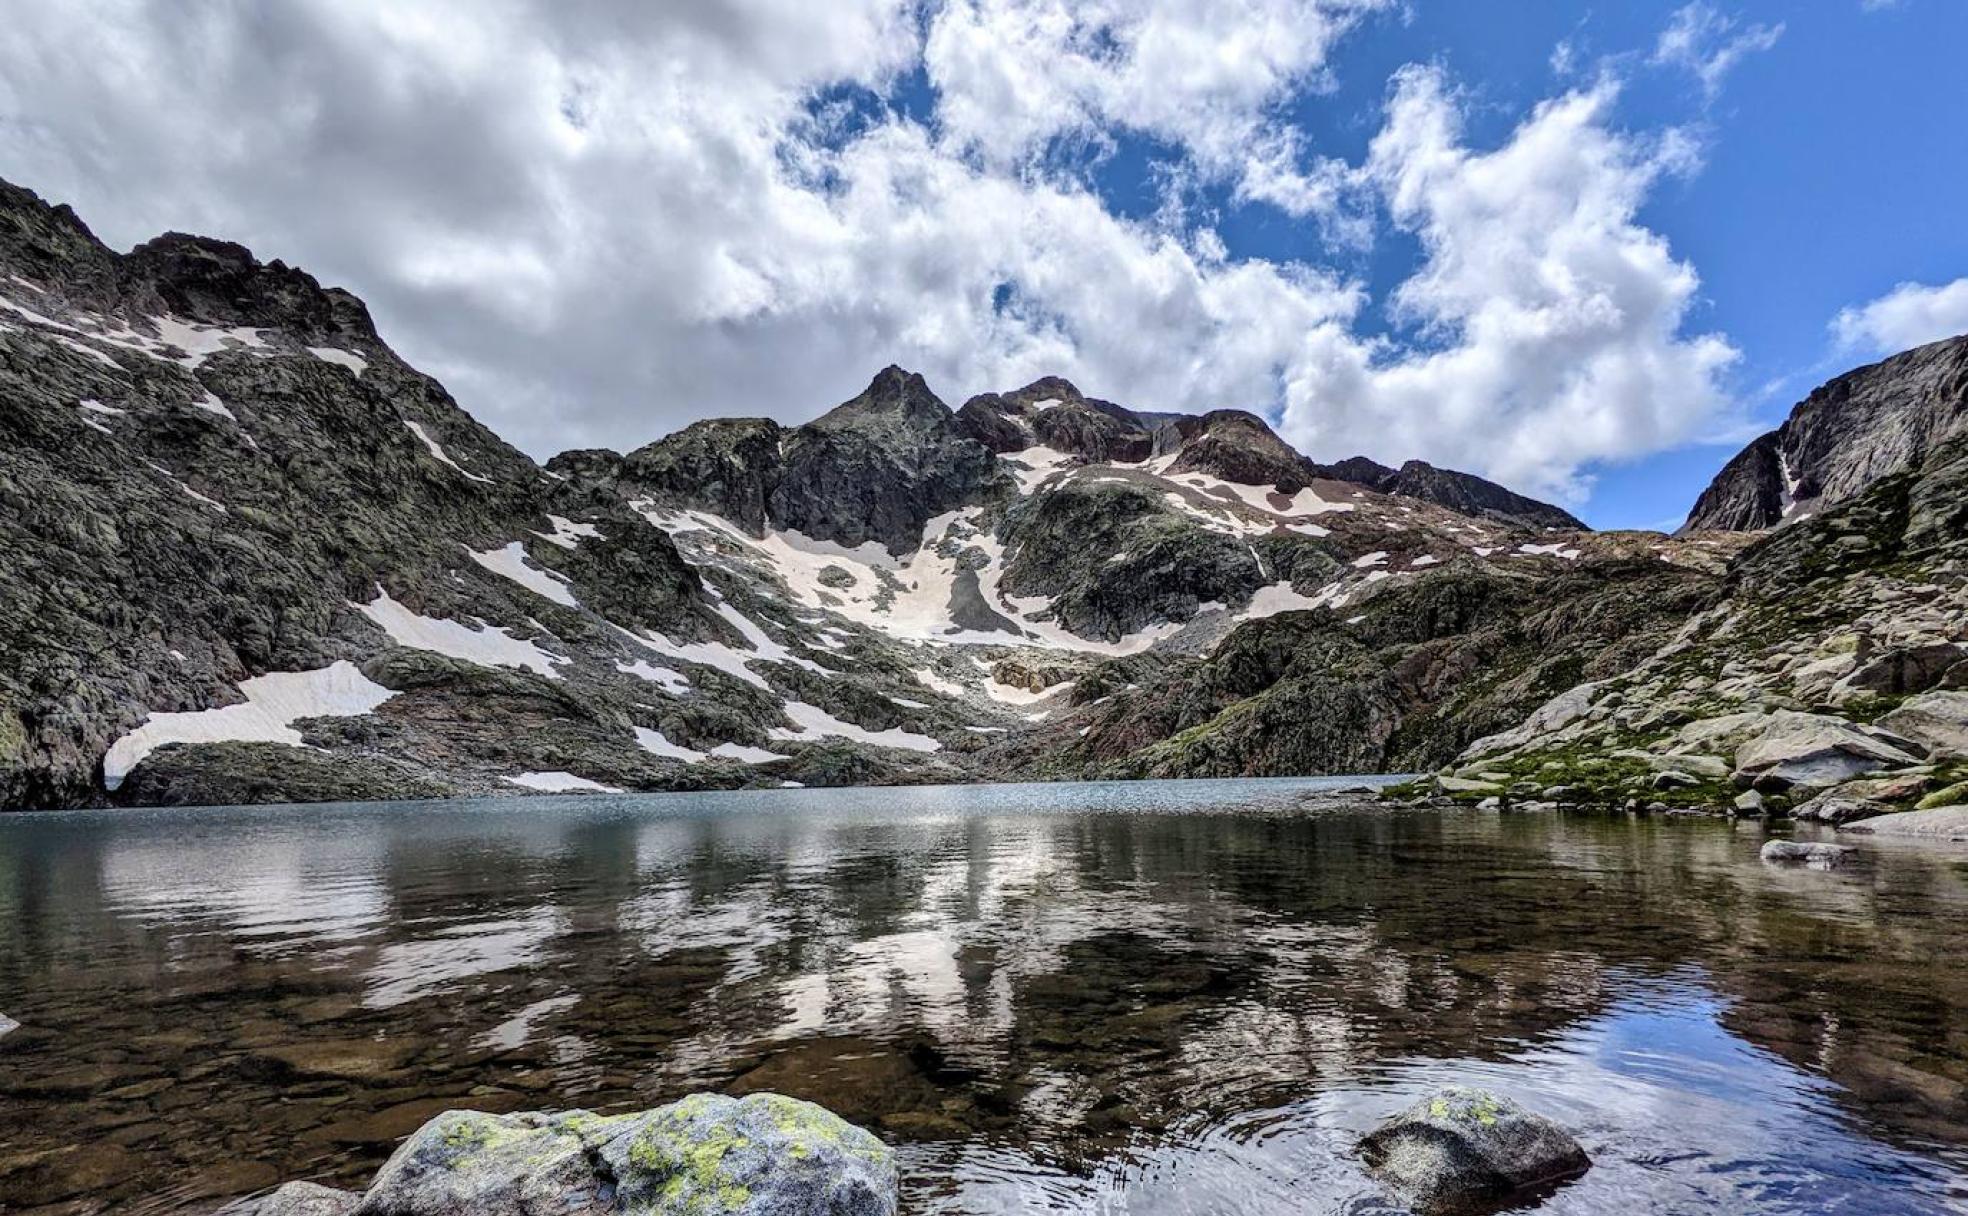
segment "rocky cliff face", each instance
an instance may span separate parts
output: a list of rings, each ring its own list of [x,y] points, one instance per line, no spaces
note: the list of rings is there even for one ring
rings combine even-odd
[[[231,244],[174,234],[118,255],[69,212],[8,186],[0,190],[0,761],[0,807],[1109,776],[1309,772],[1434,766],[1523,721],[1561,692],[1638,673],[1720,605],[1820,593],[1785,581],[1877,543],[1928,554],[1963,531],[1959,469],[1945,459],[1959,406],[1959,351],[1910,352],[1799,415],[1872,418],[1900,447],[1867,488],[1815,470],[1814,493],[1898,522],[1784,530],[1780,533],[1594,534],[1558,510],[1452,470],[1309,461],[1247,412],[1169,417],[1096,400],[1057,377],[947,407],[919,376],[889,367],[861,394],[799,427],[758,418],[704,421],[632,452],[569,451],[540,467],[499,440],[387,347],[358,299]],[[1832,423],[1792,421],[1801,460]]]
[[[1696,502],[1685,527],[1690,530],[1753,530],[1767,528],[1851,500],[1882,479],[1916,469],[1937,446],[1968,429],[1968,335],[1923,346],[1838,377],[1811,393],[1778,429],[1757,439],[1726,465]]]

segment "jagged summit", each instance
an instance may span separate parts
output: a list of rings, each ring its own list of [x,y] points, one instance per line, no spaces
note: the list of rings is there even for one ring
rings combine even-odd
[[[1968,431],[1968,334],[1924,345],[1834,378],[1805,397],[1780,427],[1754,440],[1726,464],[1698,499],[1685,524],[1686,530],[1757,531],[1851,500],[1884,478],[1913,469],[1937,446]]]

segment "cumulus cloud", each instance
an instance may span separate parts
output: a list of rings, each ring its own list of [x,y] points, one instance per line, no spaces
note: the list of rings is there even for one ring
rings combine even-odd
[[[1367,162],[1350,166],[1319,154],[1281,114],[1331,81],[1336,46],[1384,0],[1169,0],[1156,4],[1022,0],[732,0],[719,6],[517,0],[301,0],[279,5],[81,0],[18,12],[0,43],[0,173],[70,203],[123,247],[170,226],[234,238],[361,292],[390,341],[496,429],[537,456],[582,445],[635,446],[697,417],[744,413],[800,420],[851,394],[888,361],[916,367],[953,398],[1055,372],[1142,409],[1263,409],[1315,456],[1423,457],[1575,498],[1580,465],[1685,441],[1727,405],[1718,383],[1734,352],[1720,336],[1681,336],[1698,280],[1634,215],[1655,181],[1687,163],[1678,143],[1615,132],[1609,83],[1540,105],[1499,148],[1468,147],[1457,96],[1437,71],[1401,74]],[[1127,220],[1100,195],[1082,151],[1131,133],[1175,150],[1192,180],[1305,217],[1364,196],[1421,244],[1421,264],[1390,301],[1395,337],[1362,337],[1371,302],[1360,285],[1315,265],[1228,256],[1220,235],[1188,213]]]
[[[1705,3],[1695,2],[1678,9],[1658,39],[1652,58],[1653,63],[1683,67],[1695,75],[1709,99],[1716,97],[1727,74],[1747,56],[1772,49],[1784,33],[1784,23],[1769,25],[1754,24],[1740,29],[1737,19],[1724,15]]]
[[[1842,310],[1832,322],[1832,331],[1841,350],[1882,354],[1894,353],[1919,345],[1968,333],[1968,276],[1943,285],[1933,286],[1910,282],[1901,283],[1884,296],[1864,304]]]
[[[1689,439],[1728,407],[1719,381],[1737,353],[1720,335],[1679,335],[1698,288],[1698,275],[1634,217],[1658,177],[1685,168],[1685,147],[1673,139],[1644,142],[1615,133],[1606,122],[1617,91],[1609,81],[1540,105],[1499,148],[1482,153],[1465,146],[1460,106],[1438,70],[1408,69],[1400,75],[1364,173],[1382,193],[1394,222],[1420,237],[1424,263],[1394,294],[1395,315],[1420,329],[1418,349],[1352,344],[1300,368],[1287,387],[1286,430],[1307,447],[1330,449],[1341,435],[1390,458],[1403,453],[1484,469],[1507,481],[1576,501],[1586,492],[1576,469],[1599,456],[1657,450]]]

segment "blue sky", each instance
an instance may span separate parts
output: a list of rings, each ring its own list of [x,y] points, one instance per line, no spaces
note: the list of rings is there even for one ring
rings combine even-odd
[[[1701,141],[1701,167],[1655,191],[1639,215],[1699,271],[1703,287],[1689,324],[1724,331],[1742,352],[1727,381],[1756,432],[1774,426],[1818,383],[1879,353],[1837,348],[1829,326],[1840,309],[1880,297],[1900,282],[1946,283],[1968,274],[1968,99],[1959,56],[1968,43],[1968,4],[1919,0],[1869,7],[1856,0],[1799,5],[1764,2],[1716,6],[1742,27],[1782,27],[1772,47],[1741,57],[1710,99],[1691,72],[1645,62],[1680,4],[1417,3],[1371,20],[1348,37],[1336,62],[1334,90],[1304,96],[1293,110],[1325,151],[1358,162],[1378,128],[1389,76],[1408,62],[1439,63],[1471,93],[1471,142],[1485,146],[1503,141],[1531,107],[1612,58],[1624,78],[1616,118],[1635,131],[1687,126]],[[1589,463],[1595,487],[1579,513],[1596,527],[1675,527],[1703,486],[1747,435],[1723,430],[1715,439],[1632,459]],[[1364,253],[1332,248],[1316,228],[1261,203],[1229,204],[1221,231],[1233,255],[1338,262],[1364,277],[1379,301],[1415,267],[1414,242],[1384,239]],[[1154,154],[1142,140],[1125,140],[1099,182],[1127,207],[1151,195]],[[1572,47],[1572,71],[1553,66],[1560,45]]]
[[[390,343],[502,435],[538,458],[572,446],[635,447],[702,416],[759,415],[802,422],[855,393],[888,362],[920,370],[948,401],[1061,373],[1090,393],[1148,410],[1256,409],[1314,458],[1428,459],[1564,503],[1596,526],[1674,526],[1719,464],[1821,380],[1884,353],[1968,329],[1968,90],[1960,84],[1968,5],[1952,0],[1580,4],[1497,0],[722,0],[717,4],[339,0],[72,0],[22,7],[0,47],[0,175],[70,204],[121,248],[171,228],[225,236],[361,294]]]

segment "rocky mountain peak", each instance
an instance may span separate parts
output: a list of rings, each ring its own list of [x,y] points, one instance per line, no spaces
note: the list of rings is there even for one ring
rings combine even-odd
[[[1968,432],[1968,334],[1914,348],[1831,380],[1800,401],[1780,428],[1757,438],[1725,466],[1698,499],[1685,526],[1687,530],[1757,530],[1800,518],[1854,498],[1883,479],[1918,467],[1930,452],[1949,439]]]
[[[1261,417],[1244,410],[1220,409],[1198,416],[1184,416],[1164,424],[1153,434],[1156,453],[1178,452],[1170,472],[1204,472],[1232,482],[1258,486],[1274,486],[1288,494],[1308,486],[1319,472],[1313,464],[1278,436]]]
[[[898,421],[912,428],[947,428],[951,421],[951,410],[929,387],[923,376],[891,364],[878,373],[863,392],[828,412],[808,425],[818,430],[833,431],[857,428],[892,426]]]
[[[314,277],[279,260],[261,263],[247,247],[228,241],[172,232],[138,246],[123,259],[123,268],[133,287],[148,288],[168,311],[188,319],[210,324],[281,328],[306,339],[377,346],[381,344],[365,305],[348,291],[322,287]]]

